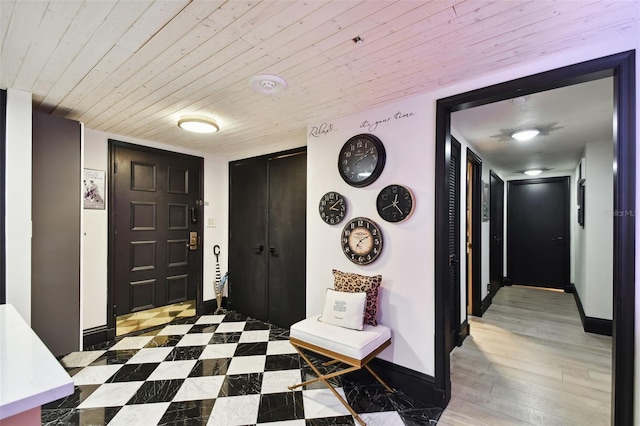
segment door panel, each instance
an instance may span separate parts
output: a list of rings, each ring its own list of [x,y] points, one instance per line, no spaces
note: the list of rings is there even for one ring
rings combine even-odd
[[[460,332],[460,235],[460,209],[459,205],[460,169],[460,145],[456,140],[452,138],[451,145],[451,153],[448,174],[449,181],[448,206],[448,245],[449,265],[448,288],[448,301],[450,312],[450,351],[458,344],[458,336]]]
[[[269,273],[268,286],[269,304],[268,317],[270,322],[281,327],[288,328],[294,323],[305,318],[306,310],[305,298],[306,268],[306,152],[293,155],[271,159],[269,165]]]
[[[509,182],[508,197],[508,276],[514,284],[519,284],[558,288],[563,288],[568,284],[569,276],[569,182],[568,177],[539,179]]]
[[[306,302],[306,152],[290,152],[237,161],[230,163],[230,220],[229,295],[231,308],[243,314],[287,328],[295,322],[305,317]]]
[[[267,200],[266,196],[268,177],[265,159],[260,158],[237,162],[230,164],[230,201],[229,224],[230,233],[229,240],[230,247],[229,260],[229,291],[230,307],[240,313],[260,319],[267,320],[267,284],[265,279],[267,272],[267,251],[266,218]]]
[[[492,170],[490,173],[490,266],[490,282],[493,288],[497,288],[502,284],[504,272],[504,183]]]
[[[114,170],[112,175],[114,195],[113,199],[115,250],[110,254],[114,258],[115,314],[120,315],[183,301],[196,299],[201,286],[202,266],[201,232],[202,226],[198,218],[201,207],[197,201],[201,198],[201,182],[202,158],[194,157],[120,143],[113,141]],[[194,251],[188,247],[190,231],[197,233],[199,239]]]
[[[81,128],[80,123],[60,117],[33,113],[32,158],[32,233],[25,229],[25,238],[31,238],[31,326],[50,351],[57,356],[77,351],[80,346],[81,306],[80,290],[81,220],[81,199],[79,191],[79,178],[82,174]],[[25,356],[29,356],[29,350],[25,347]]]

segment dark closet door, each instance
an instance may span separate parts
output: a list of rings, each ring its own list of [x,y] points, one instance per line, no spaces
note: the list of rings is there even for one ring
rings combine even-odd
[[[267,273],[267,206],[268,172],[265,159],[257,158],[230,163],[229,261],[229,292],[230,306],[233,310],[252,317],[262,319],[267,319],[267,283],[265,278]]]
[[[569,177],[513,181],[509,181],[507,206],[508,236],[507,246],[508,250],[508,275],[513,283],[555,288],[563,288],[569,283]]]
[[[81,207],[80,180],[82,176],[81,163],[81,127],[79,122],[40,113],[33,113],[32,155],[33,160],[32,177],[32,215],[31,304],[31,326],[52,353],[57,356],[76,351],[80,348],[80,239]],[[30,354],[25,347],[25,357]]]
[[[448,206],[448,253],[449,259],[448,263],[449,267],[448,280],[448,303],[451,314],[450,319],[450,344],[449,351],[458,345],[460,330],[460,246],[460,208],[459,204],[460,172],[460,154],[461,150],[459,142],[452,138],[451,145],[451,153],[448,174],[449,181]]]
[[[504,183],[492,170],[490,173],[490,266],[490,282],[493,287],[497,289],[502,284],[504,268]]]
[[[306,151],[299,154],[269,159],[269,241],[268,316],[270,323],[287,328],[294,323],[305,318],[306,308],[306,161]]]
[[[113,179],[113,203],[110,212],[113,217],[115,241],[114,248],[110,253],[114,270],[115,314],[120,315],[188,300],[196,300],[198,289],[202,287],[201,208],[197,200],[201,200],[201,182],[202,158],[145,148],[111,140],[112,157],[114,161]],[[196,236],[195,245],[190,245],[190,235]]]
[[[305,317],[306,303],[306,152],[288,152],[232,162],[230,168],[229,302],[232,309],[238,312],[285,328]]]

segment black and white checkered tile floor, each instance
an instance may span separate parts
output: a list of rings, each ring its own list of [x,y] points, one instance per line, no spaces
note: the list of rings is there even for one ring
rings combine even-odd
[[[288,331],[229,311],[226,315],[207,315],[184,319],[142,334],[124,337],[104,349],[72,353],[62,358],[61,362],[73,378],[75,385],[74,394],[42,407],[42,425],[218,425],[222,426],[267,425],[299,426],[310,425],[352,425],[357,424],[347,410],[323,384],[315,383],[301,390],[291,391],[286,387],[314,377],[313,372],[300,359],[294,348],[288,342]],[[338,390],[369,425],[432,425],[442,411],[398,392],[388,393],[377,382],[360,377],[353,381],[348,375],[334,382]]]

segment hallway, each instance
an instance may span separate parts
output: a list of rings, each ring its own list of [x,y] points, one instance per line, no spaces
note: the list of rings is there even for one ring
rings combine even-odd
[[[482,318],[470,317],[471,335],[451,355],[452,399],[437,424],[441,426],[454,425],[546,425],[610,425],[611,354],[612,350],[612,337],[584,333],[573,295],[561,291],[519,286],[501,288],[487,311]]]

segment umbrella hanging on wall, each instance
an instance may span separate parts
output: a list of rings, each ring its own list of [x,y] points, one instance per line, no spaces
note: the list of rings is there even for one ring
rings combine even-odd
[[[223,278],[221,275],[219,260],[219,256],[221,252],[219,245],[214,245],[213,252],[216,258],[216,268],[215,283],[214,288],[216,296],[217,308],[214,314],[221,312],[225,314],[226,310],[222,308],[222,297],[225,286],[228,278],[228,274],[226,272]]]

